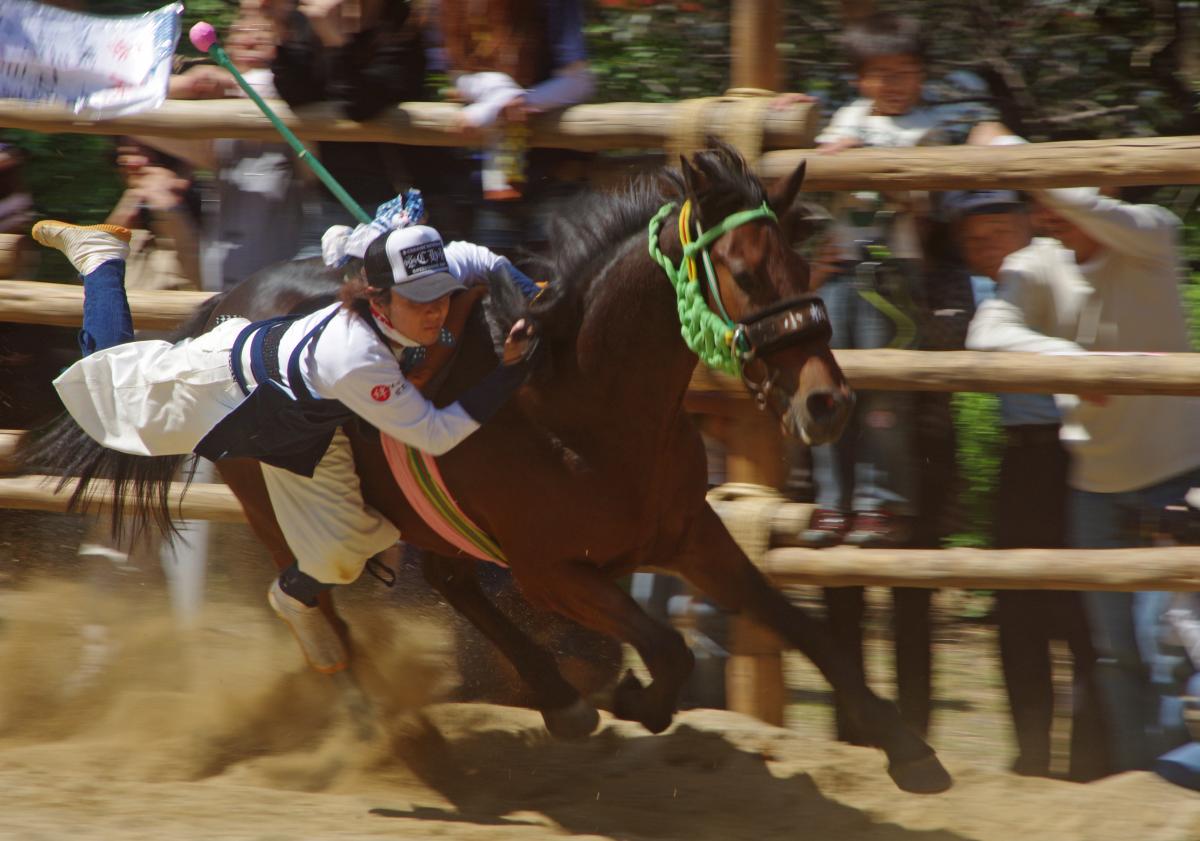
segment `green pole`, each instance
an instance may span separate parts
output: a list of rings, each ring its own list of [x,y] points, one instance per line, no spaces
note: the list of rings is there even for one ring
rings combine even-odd
[[[216,42],[215,32],[209,23],[196,23],[190,33],[191,42],[201,51],[211,54],[219,65],[229,71],[242,89],[263,113],[296,153],[298,157],[308,165],[322,182],[354,217],[361,223],[370,223],[372,219],[343,188],[321,163],[283,123],[273,111],[237,70],[220,44]]]

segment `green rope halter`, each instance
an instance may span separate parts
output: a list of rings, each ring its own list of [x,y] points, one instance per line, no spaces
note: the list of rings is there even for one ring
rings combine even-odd
[[[689,349],[711,368],[736,376],[741,376],[741,350],[733,346],[737,326],[725,310],[708,253],[711,244],[726,233],[748,222],[762,218],[776,220],[776,215],[765,201],[760,207],[732,214],[712,229],[705,231],[694,241],[687,242],[686,214],[681,212],[681,238],[683,242],[683,258],[677,267],[659,246],[659,235],[665,219],[678,207],[675,203],[665,204],[649,222],[649,254],[664,269],[676,292],[682,337]],[[700,289],[695,264],[698,255],[703,264],[712,299],[720,314],[711,309]]]

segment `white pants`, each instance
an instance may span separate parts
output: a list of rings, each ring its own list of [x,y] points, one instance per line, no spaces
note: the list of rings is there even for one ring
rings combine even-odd
[[[250,322],[241,318],[227,320],[199,337],[174,344],[157,340],[128,342],[96,351],[72,365],[53,382],[65,407],[86,433],[107,448],[134,455],[155,456],[190,454],[204,435],[245,398],[234,379],[229,364],[230,349],[240,330]]]
[[[359,576],[368,558],[394,545],[400,538],[399,530],[375,510],[364,504],[348,438],[339,428],[311,478],[303,477],[289,471],[263,464],[262,471],[278,522],[302,572],[324,583],[343,584],[352,582]]]

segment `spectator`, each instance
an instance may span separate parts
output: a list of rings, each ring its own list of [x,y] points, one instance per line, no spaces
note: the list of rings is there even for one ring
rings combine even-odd
[[[399,102],[423,98],[425,75],[425,56],[420,28],[409,16],[410,4],[380,0],[279,0],[273,5],[279,40],[271,66],[276,90],[293,109],[316,102],[332,102],[346,118],[357,121],[369,120]],[[416,185],[427,189],[431,186],[412,174],[428,171],[421,160],[413,160],[412,148],[380,143],[322,142],[318,145],[322,163],[360,206],[372,216],[377,207]],[[327,228],[337,224],[354,224],[346,208],[321,184],[316,210],[307,222],[300,257],[320,254],[320,239]]]
[[[265,266],[293,258],[298,252],[309,185],[298,161],[286,143],[235,139],[196,141],[141,137],[137,140],[212,173],[203,205],[203,223],[200,242],[203,288],[215,291],[229,288]],[[274,50],[274,26],[253,0],[245,0],[227,39],[227,51],[235,66],[262,97],[276,96],[269,66]],[[171,82],[170,95],[185,98],[214,98],[241,95],[240,89],[225,70],[207,65],[196,65]]]
[[[62,368],[74,361],[77,351],[69,329],[41,325],[0,322],[0,428],[14,429],[29,428],[46,420],[58,411],[59,403],[50,382]],[[26,157],[17,146],[0,142],[0,278],[31,279],[36,278],[39,263],[37,251],[30,247],[29,229],[32,219],[33,198],[26,188],[21,171]]]
[[[966,275],[944,261],[922,253],[922,238],[928,202],[923,193],[856,193],[840,195],[834,207],[837,268],[819,289],[832,321],[834,348],[926,347],[951,349],[961,345],[971,308]],[[849,427],[838,443],[812,448],[816,508],[800,542],[818,548],[844,543],[872,548],[939,543],[937,519],[932,515],[919,519],[919,483],[948,496],[954,473],[952,437],[917,434],[926,429],[952,430],[947,403],[933,399],[922,411],[923,427],[917,428],[917,400],[911,392],[861,392]],[[820,154],[834,154],[859,146],[894,147],[936,144],[948,140],[949,129],[961,121],[961,108],[926,106],[921,99],[926,67],[924,41],[915,20],[878,13],[849,28],[843,39],[853,62],[860,99],[838,110],[817,141]],[[929,724],[931,671],[930,592],[906,589],[894,592],[898,698],[903,719],[923,733]],[[830,623],[843,656],[863,672],[862,627],[865,608],[862,588],[826,588],[825,593]],[[838,738],[857,743],[864,741],[836,698]],[[918,469],[918,444],[943,466],[923,476]],[[779,102],[806,98],[788,95]]]
[[[1072,654],[1072,718],[1068,779],[1082,782],[1098,778],[1106,772],[1105,730],[1094,678],[1094,653],[1080,591],[1002,590],[995,594],[1000,656],[1018,751],[1012,770],[1021,775],[1049,777],[1051,768],[1051,738],[1054,709],[1052,639],[1065,640]],[[1066,546],[1069,455],[1059,439],[1060,419],[1053,397],[1040,394],[1000,394],[999,399],[1004,438],[996,500],[994,544],[997,548],[1054,548]],[[964,191],[945,195],[944,207],[953,220],[968,266],[981,282],[977,290],[981,302],[995,297],[995,282],[1007,257],[1032,245],[1032,228],[1025,203],[1015,191]]]
[[[927,202],[923,194],[858,192],[839,196],[834,209],[840,268],[820,289],[833,323],[835,348],[917,347],[920,340],[914,302],[924,297],[920,274],[921,245],[920,226]],[[851,430],[836,444],[813,449],[817,509],[803,539],[810,546],[826,546],[844,542],[864,546],[898,546],[908,542],[916,509],[916,471],[913,456],[913,396],[903,392],[861,392]],[[861,98],[837,111],[830,124],[817,138],[819,154],[833,154],[858,146],[894,147],[937,144],[946,138],[946,125],[958,112],[922,106],[921,97],[925,74],[924,41],[914,20],[879,13],[848,29],[844,39],[853,61]]]
[[[967,344],[974,349],[1061,353],[1092,351],[1187,352],[1191,350],[1179,292],[1179,219],[1158,205],[1133,204],[1104,196],[1092,188],[1036,191],[1044,226],[1059,243],[1039,241],[1007,258],[1001,271],[998,298],[983,305],[972,322]],[[1155,518],[1164,506],[1180,501],[1189,489],[1200,484],[1200,400],[1190,397],[1057,395],[1063,422],[1061,437],[1071,453],[1069,517],[1069,539],[1076,548],[1107,548],[1147,545],[1138,524],[1148,512]],[[1157,641],[1168,594],[1088,592],[1084,598],[1098,659],[1096,670],[1110,730],[1110,766],[1117,772],[1148,767],[1152,759],[1171,747],[1172,731],[1162,712],[1178,659],[1160,650]],[[974,132],[979,142],[1023,142],[998,124],[987,124]]]
[[[31,269],[30,261],[27,256],[32,253],[28,246],[28,231],[31,223],[32,197],[25,187],[20,174],[23,156],[17,147],[0,142],[0,278],[18,278]]]
[[[183,163],[127,138],[118,142],[117,166],[127,187],[104,222],[131,229],[130,255],[127,261],[126,288],[136,290],[162,290],[199,289],[201,285],[199,254],[199,207],[191,190],[190,176]]]
[[[462,129],[469,133],[507,124],[509,142],[501,149],[502,132],[484,131],[489,135],[482,170],[484,197],[493,200],[519,199],[525,178],[522,165],[519,135],[510,130],[521,128],[529,115],[578,104],[591,96],[595,83],[588,68],[583,33],[583,6],[578,0],[440,0],[440,27],[443,35],[446,56],[457,96],[467,103],[460,116]]]
[[[432,70],[447,73],[454,84],[454,96],[466,104],[459,119],[464,139],[485,144],[466,169],[478,173],[478,182],[458,185],[464,216],[471,216],[471,239],[512,256],[533,244],[545,243],[547,224],[586,179],[588,156],[581,153],[549,149],[526,150],[527,120],[531,115],[587,101],[594,89],[594,81],[586,60],[582,0],[439,0],[430,4],[426,23]]]

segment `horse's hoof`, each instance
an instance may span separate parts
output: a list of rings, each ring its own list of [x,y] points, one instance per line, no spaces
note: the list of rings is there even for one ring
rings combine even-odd
[[[926,794],[934,794],[946,791],[953,785],[953,779],[936,756],[932,753],[921,758],[900,764],[891,764],[888,768],[888,773],[899,788],[909,793]]]
[[[590,735],[598,725],[600,717],[596,709],[580,697],[568,707],[542,711],[543,718],[548,731],[558,739],[569,740],[581,740]]]
[[[663,732],[671,725],[673,718],[673,710],[656,709],[648,700],[648,691],[632,671],[628,671],[615,689],[613,699],[613,715],[619,719],[640,722],[650,733],[657,734]]]
[[[644,691],[644,686],[632,671],[628,670],[616,687],[613,696],[613,715],[620,720],[640,721],[638,710],[640,698]]]

